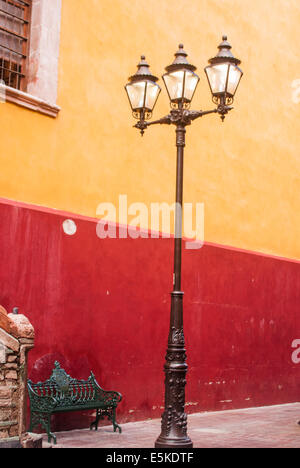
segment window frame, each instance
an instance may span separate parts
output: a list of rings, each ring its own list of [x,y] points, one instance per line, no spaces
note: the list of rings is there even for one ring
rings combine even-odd
[[[43,114],[52,117],[57,117],[61,109],[56,105],[58,86],[58,66],[60,42],[61,11],[62,7],[62,0],[30,0],[31,4],[31,19],[30,36],[28,42],[28,56],[26,68],[26,83],[21,90],[7,86],[0,87],[0,102],[9,102]],[[47,40],[51,31],[52,41]]]
[[[27,88],[28,74],[28,66],[30,50],[31,19],[32,9],[32,0],[2,0],[5,2],[18,8],[22,8],[24,6],[23,30],[22,34],[17,33],[16,31],[10,30],[3,26],[0,26],[0,30],[6,33],[20,38],[24,38],[22,45],[22,52],[16,51],[13,49],[8,48],[4,45],[0,45],[3,49],[7,49],[12,53],[16,55],[22,55],[21,65],[19,71],[11,69],[11,65],[8,69],[0,66],[0,71],[4,70],[8,71],[9,75],[9,82],[10,84],[11,75],[19,75],[19,78],[17,80],[17,86],[9,86],[15,89],[26,92]],[[0,11],[5,15],[14,18],[22,19],[7,11],[2,9],[0,4]],[[1,73],[2,78],[4,73]],[[3,62],[5,60],[3,56]],[[11,63],[11,60],[8,61]]]

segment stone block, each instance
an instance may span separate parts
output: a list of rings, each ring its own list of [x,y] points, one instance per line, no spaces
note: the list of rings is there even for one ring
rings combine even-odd
[[[6,347],[2,344],[0,342],[0,364],[5,364],[7,359],[7,352]]]
[[[0,449],[3,448],[22,448],[19,437],[16,437],[8,438],[8,435],[7,438],[1,438],[1,436],[0,434],[0,438],[3,440],[0,440]]]
[[[20,347],[19,342],[18,340],[9,334],[4,330],[0,328],[0,344],[1,344],[7,348],[15,352],[18,352]]]
[[[11,398],[12,394],[12,388],[8,386],[0,386],[0,399]]]
[[[11,369],[16,370],[18,367],[19,366],[15,363],[6,363],[4,366],[5,369],[13,370]]]
[[[0,429],[4,429],[8,426],[13,425],[10,423],[13,419],[12,416],[12,412],[10,408],[2,408],[1,410]]]
[[[4,329],[5,331],[9,333],[10,331],[10,321],[8,317],[7,311],[1,306],[0,307],[0,328]]]
[[[8,363],[12,363],[16,361],[17,360],[17,356],[15,355],[10,355],[8,356],[7,357],[7,361]]]
[[[13,371],[9,371],[5,374],[5,378],[11,380],[16,380],[18,379],[18,375],[16,371],[12,370]]]
[[[16,425],[12,426],[11,426],[9,430],[9,437],[14,437],[18,436],[18,426]]]
[[[0,408],[12,408],[16,407],[16,405],[12,403],[12,399],[10,398],[4,398],[6,399],[0,398]],[[1,413],[1,409],[0,411]]]
[[[37,434],[29,433],[25,433],[21,439],[21,443],[23,448],[43,448],[43,438],[41,435]]]
[[[32,339],[23,338],[19,338],[19,341],[21,345],[25,344],[25,345],[29,344],[27,345],[33,345],[34,341],[34,339],[30,338]]]
[[[15,338],[24,338],[32,340],[34,340],[34,329],[27,317],[21,314],[19,315],[12,314],[8,314],[11,323],[10,327],[11,333]]]

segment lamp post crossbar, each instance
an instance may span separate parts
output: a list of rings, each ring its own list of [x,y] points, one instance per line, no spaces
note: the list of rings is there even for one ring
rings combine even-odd
[[[159,124],[161,125],[165,124],[169,125],[173,124],[177,125],[181,124],[185,126],[190,125],[192,121],[204,116],[217,113],[221,115],[222,119],[234,107],[221,104],[218,107],[212,110],[202,111],[203,110],[197,111],[182,109],[171,110],[169,114],[162,118],[154,121],[149,122],[143,119],[139,120],[133,127],[140,130],[142,137],[144,134],[146,129],[150,126]]]

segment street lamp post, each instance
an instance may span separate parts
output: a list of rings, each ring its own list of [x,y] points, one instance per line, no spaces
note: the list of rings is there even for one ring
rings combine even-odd
[[[189,63],[182,44],[180,44],[173,63],[167,67],[163,78],[170,100],[171,109],[170,114],[158,120],[149,122],[155,105],[161,90],[157,83],[158,78],[151,74],[144,56],[142,56],[136,74],[129,78],[129,82],[125,87],[134,116],[138,121],[134,127],[140,130],[142,135],[150,125],[159,124],[176,125],[177,163],[174,262],[173,290],[171,294],[171,304],[170,325],[166,358],[164,367],[165,375],[165,410],[162,416],[162,426],[161,433],[155,444],[155,448],[192,448],[193,444],[187,433],[187,416],[185,412],[185,391],[187,370],[185,342],[183,326],[183,298],[184,294],[181,289],[182,231],[183,177],[184,155],[186,128],[193,121],[208,114],[217,113],[221,116],[222,122],[231,109],[235,94],[243,73],[238,66],[241,62],[232,55],[231,47],[224,35],[223,40],[219,47],[219,52],[215,57],[209,60],[210,65],[205,70],[212,94],[213,102],[218,106],[214,109],[207,111],[198,111],[188,110],[200,79],[195,72],[197,68]]]

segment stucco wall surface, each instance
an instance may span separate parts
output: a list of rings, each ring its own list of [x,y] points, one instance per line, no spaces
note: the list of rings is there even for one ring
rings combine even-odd
[[[196,122],[188,129],[185,170],[185,201],[205,203],[205,237],[207,241],[300,259],[300,220],[298,216],[300,170],[299,149],[300,119],[300,93],[299,36],[300,6],[298,0],[254,0],[250,3],[243,0],[179,0],[174,3],[167,0],[115,0],[111,2],[92,0],[63,0],[62,10],[58,100],[61,111],[58,119],[52,119],[8,103],[0,105],[1,132],[0,175],[0,196],[95,217],[98,204],[104,202],[117,203],[119,194],[127,194],[129,202],[173,202],[175,178],[175,135],[172,128],[159,126],[149,129],[143,140],[134,128],[124,86],[128,76],[134,72],[140,55],[145,53],[154,74],[160,76],[171,61],[179,42],[183,42],[192,62],[197,65],[201,80],[193,104],[194,108],[209,108],[213,106],[203,69],[209,58],[215,54],[222,35],[227,34],[235,53],[242,61],[244,76],[236,97],[235,108],[224,124],[214,115]],[[159,99],[153,118],[165,115],[170,107],[165,89]]]
[[[164,380],[163,367],[169,326],[170,292],[172,288],[172,239],[116,239],[100,240],[96,234],[97,220],[81,217],[74,217],[78,231],[72,236],[64,234],[63,223],[69,214],[0,202],[0,243],[3,250],[0,265],[0,301],[9,311],[17,305],[22,313],[26,313],[35,329],[35,347],[29,357],[29,377],[36,382],[49,378],[56,359],[74,377],[87,378],[92,370],[103,389],[121,391],[123,399],[118,410],[118,418],[120,422],[161,416],[164,400]],[[201,250],[183,250],[184,320],[189,371],[187,377],[186,398],[187,412],[221,410],[295,402],[299,400],[299,360],[293,358],[295,340],[299,340],[300,263],[206,244]],[[55,417],[55,431],[67,428],[88,427],[91,417],[79,412]]]

